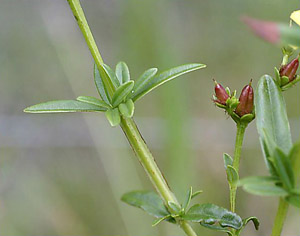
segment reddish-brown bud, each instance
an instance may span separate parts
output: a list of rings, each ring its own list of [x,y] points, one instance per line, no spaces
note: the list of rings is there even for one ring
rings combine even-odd
[[[293,60],[289,63],[288,64],[281,67],[279,72],[280,74],[280,76],[285,76],[289,78],[289,82],[293,81],[295,78],[297,70],[299,66],[299,59],[297,58]]]
[[[217,99],[214,100],[214,102],[224,105],[226,105],[226,102],[229,97],[228,93],[226,91],[222,85],[218,83],[214,80],[215,84],[215,95]]]
[[[252,86],[251,87],[252,79],[249,84],[244,87],[239,98],[239,103],[235,111],[235,113],[241,117],[247,114],[251,114],[253,112],[254,102],[254,92]]]

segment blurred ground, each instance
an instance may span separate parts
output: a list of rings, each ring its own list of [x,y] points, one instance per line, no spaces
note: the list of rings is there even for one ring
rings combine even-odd
[[[119,199],[123,193],[136,189],[153,189],[129,147],[119,127],[112,129],[102,115],[93,114],[37,115],[24,114],[22,110],[27,106],[40,102],[56,99],[72,99],[79,95],[97,95],[92,78],[93,61],[65,0],[0,0],[0,172],[0,235],[10,236],[85,235],[135,236],[182,235],[180,229],[166,223],[151,228],[152,219],[141,211],[123,204]],[[190,186],[205,191],[196,201],[216,203],[229,208],[228,190],[222,159],[222,152],[233,153],[234,123],[210,102],[213,89],[212,77],[238,91],[251,79],[256,83],[265,72],[273,75],[273,67],[279,64],[281,59],[280,50],[255,38],[238,19],[242,14],[264,19],[288,22],[290,13],[299,7],[299,1],[262,0],[189,0],[83,0],[82,4],[101,52],[107,64],[113,66],[120,60],[126,61],[134,79],[150,66],[162,69],[189,62],[200,62],[208,65],[207,69],[187,75],[160,88],[137,103],[135,117],[144,136],[173,190],[181,199]],[[268,236],[277,205],[276,199],[252,196],[240,190],[238,194],[238,213],[244,217],[255,214],[261,221],[261,231],[255,232],[250,225],[244,235]],[[241,176],[266,173],[254,123],[247,130],[241,165]],[[299,86],[285,94],[295,142],[299,137]],[[283,235],[300,236],[299,212],[291,207]],[[200,235],[213,236],[220,234],[195,226]]]

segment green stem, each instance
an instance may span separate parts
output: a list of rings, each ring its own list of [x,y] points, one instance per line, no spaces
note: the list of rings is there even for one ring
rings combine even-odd
[[[149,177],[156,190],[164,201],[165,204],[168,208],[171,213],[175,213],[168,205],[169,201],[179,204],[176,198],[170,189],[167,183],[157,165],[151,153],[143,139],[136,125],[132,119],[125,119],[121,118],[121,126],[132,148],[136,154]],[[81,7],[79,0],[67,0],[78,24],[85,39],[101,75],[103,82],[109,93],[111,97],[115,90],[111,80],[107,75],[103,67],[103,60],[98,49],[85,17],[84,13]],[[189,236],[197,236],[190,225],[184,220],[178,220],[177,224],[178,223],[185,233]]]
[[[234,155],[233,164],[234,169],[239,173],[239,169],[241,153],[242,146],[245,132],[246,126],[247,128],[247,123],[239,122],[237,122],[237,129],[236,138]],[[235,212],[236,198],[237,187],[235,184],[234,186],[230,186],[230,199],[231,211],[234,212]]]
[[[286,218],[288,210],[288,206],[289,206],[288,202],[287,202],[282,198],[280,198],[279,204],[276,216],[275,218],[273,227],[271,236],[280,236],[283,228],[284,222]]]
[[[82,33],[88,46],[91,53],[97,66],[104,84],[111,98],[115,90],[115,88],[112,82],[107,75],[103,66],[104,63],[93,36],[86,19],[82,8],[79,0],[68,0],[68,2],[75,18]]]
[[[132,119],[123,119],[122,117],[121,123],[121,127],[137,157],[144,168],[156,190],[164,201],[170,212],[174,213],[172,209],[168,206],[168,202],[170,201],[178,204],[177,199],[171,191],[167,183],[157,165],[152,155],[140,133],[135,123]],[[196,236],[196,234],[188,223],[184,221],[179,221],[178,223],[187,235],[192,236]]]

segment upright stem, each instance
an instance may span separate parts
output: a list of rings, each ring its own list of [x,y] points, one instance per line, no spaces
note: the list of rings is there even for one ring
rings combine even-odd
[[[140,133],[135,123],[132,119],[123,119],[122,117],[121,123],[121,127],[137,157],[144,168],[147,174],[156,190],[164,201],[170,212],[174,213],[172,209],[168,206],[168,202],[173,202],[179,204],[176,198],[170,189],[167,183],[157,165],[152,155]],[[184,221],[180,221],[179,224],[186,234],[190,236],[196,236],[196,234],[188,223]]]
[[[238,122],[237,125],[237,129],[236,138],[234,155],[233,164],[234,169],[239,173],[239,168],[240,162],[241,152],[244,136],[245,130],[247,126],[247,123]],[[235,184],[234,186],[230,186],[230,199],[231,211],[234,212],[235,212],[236,199],[236,195],[237,187]]]
[[[141,135],[136,125],[132,119],[125,119],[121,118],[121,126],[131,146],[151,181],[156,190],[159,194],[168,208],[171,213],[175,213],[168,205],[168,201],[173,202],[179,204],[176,198],[170,189],[167,183],[157,165],[151,153]],[[112,96],[115,90],[111,80],[107,75],[103,67],[103,61],[96,44],[87,22],[80,4],[80,0],[68,0],[71,9],[79,26],[90,50],[92,55],[99,70],[102,75],[103,82],[109,93]],[[181,220],[176,221],[188,236],[197,236],[197,235],[187,221]]]
[[[284,222],[286,218],[288,210],[288,206],[289,206],[288,202],[287,202],[282,198],[280,198],[279,204],[276,216],[275,218],[273,227],[271,236],[280,236],[283,228]]]
[[[82,33],[89,48],[92,55],[97,66],[104,84],[111,98],[115,90],[114,86],[112,82],[107,75],[103,67],[104,62],[99,51],[93,36],[86,19],[82,8],[79,0],[68,0],[68,2],[75,18]]]

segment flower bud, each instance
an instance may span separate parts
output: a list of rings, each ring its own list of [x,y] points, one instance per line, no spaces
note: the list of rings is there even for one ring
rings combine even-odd
[[[235,113],[241,117],[247,114],[251,114],[253,112],[254,104],[253,106],[254,100],[254,92],[252,86],[251,87],[252,79],[249,84],[244,87],[239,98],[239,103],[235,111]]]
[[[296,73],[299,66],[299,59],[297,58],[293,60],[289,63],[288,64],[281,67],[279,72],[281,77],[284,76],[288,77],[289,78],[289,82],[293,81],[295,78]]]
[[[216,99],[214,99],[214,102],[217,103],[224,105],[226,105],[226,102],[229,97],[228,93],[226,91],[222,85],[218,83],[214,80],[215,84],[215,95]]]

